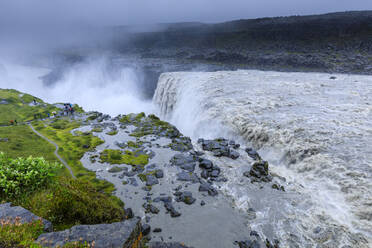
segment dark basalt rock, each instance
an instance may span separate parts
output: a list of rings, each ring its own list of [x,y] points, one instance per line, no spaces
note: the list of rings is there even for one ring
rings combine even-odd
[[[268,166],[269,166],[267,161],[258,161],[253,164],[251,170],[249,171],[249,175],[255,179],[257,179],[260,181],[268,182],[272,180],[272,178],[269,174]],[[243,174],[246,175],[246,173]]]
[[[164,177],[164,173],[163,170],[157,170],[155,173],[155,177],[158,178],[163,178]]]
[[[194,183],[200,182],[199,181],[199,179],[194,173],[190,172],[183,171],[177,174],[177,180],[182,181],[188,181]]]
[[[255,160],[261,160],[261,158],[259,154],[252,148],[246,148],[245,150],[250,157]]]
[[[194,163],[187,163],[189,164],[184,164],[180,166],[181,168],[187,171],[192,172],[196,169],[195,168],[196,164]]]
[[[164,202],[164,206],[166,209],[170,214],[172,218],[178,217],[181,216],[181,212],[180,214],[177,210],[176,211],[172,203],[170,202]]]
[[[95,243],[95,247],[119,247],[130,248],[137,240],[140,235],[141,229],[140,219],[132,219],[122,222],[118,222],[110,224],[84,225],[75,226],[70,229],[58,232],[48,233],[40,235],[36,242],[49,247],[61,247],[70,242],[86,242],[89,244]]]
[[[138,186],[137,180],[134,178],[128,178],[129,182],[130,185],[134,186]]]
[[[193,204],[196,200],[197,199],[193,198],[192,193],[188,191],[182,192],[178,191],[173,194],[177,197],[174,199],[178,202],[184,202],[184,203],[189,205]]]
[[[251,241],[252,240],[247,240],[245,241],[238,241],[237,244],[239,247],[240,248],[259,248],[261,247],[259,242],[255,240]]]
[[[218,193],[218,191],[210,184],[206,182],[202,182],[199,187],[199,191],[202,192],[208,192],[208,194],[212,196],[216,196]]]
[[[53,228],[52,223],[46,220],[39,217],[27,210],[19,206],[12,206],[10,203],[0,204],[0,220],[3,221],[9,221],[10,223],[14,223],[18,221],[20,222],[18,223],[30,223],[37,220],[41,220],[44,225],[44,231],[49,232],[53,230]]]
[[[284,191],[285,191],[284,186],[281,186],[275,183],[272,185],[272,188],[277,190]]]
[[[234,141],[229,141],[223,138],[219,138],[214,140],[210,140],[198,139],[198,143],[200,143],[202,147],[203,150],[212,152],[214,156],[219,157],[225,156],[233,159],[237,159],[240,156],[239,153],[231,149],[232,148],[236,149],[237,147]]]
[[[172,242],[168,243],[162,242],[150,242],[149,244],[149,248],[191,248],[193,247],[188,247],[186,246],[182,243]]]
[[[144,236],[148,235],[151,231],[151,226],[147,224],[143,224],[141,227],[141,231],[143,236]]]
[[[134,216],[133,210],[130,208],[126,208],[128,209],[124,209],[125,215],[125,219],[132,219]]]
[[[205,169],[211,169],[213,168],[213,164],[212,161],[211,161],[207,159],[201,159],[199,163],[199,167]]]
[[[159,183],[159,181],[155,176],[151,175],[146,175],[146,186],[151,186]]]
[[[161,211],[159,209],[151,204],[147,203],[144,203],[143,206],[145,210],[145,213],[149,213],[149,212],[153,214],[157,214]]]

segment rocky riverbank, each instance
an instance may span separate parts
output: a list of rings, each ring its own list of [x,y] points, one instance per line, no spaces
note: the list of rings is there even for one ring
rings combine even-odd
[[[98,145],[81,144],[86,151],[81,159],[82,166],[95,174],[98,181],[107,181],[115,185],[114,194],[125,203],[125,220],[109,224],[77,225],[65,230],[53,232],[53,226],[48,220],[42,219],[22,207],[6,204],[0,205],[2,225],[8,225],[13,222],[30,224],[40,219],[45,226],[44,231],[35,242],[44,247],[63,247],[77,242],[96,247],[142,247],[146,244],[150,247],[156,248],[167,247],[171,248],[184,247],[251,247],[279,247],[280,242],[276,237],[265,234],[250,225],[251,220],[260,218],[253,207],[249,209],[249,214],[237,209],[223,190],[229,180],[229,170],[239,168],[239,178],[255,190],[280,195],[284,193],[284,180],[271,174],[268,163],[262,159],[258,153],[250,147],[245,147],[232,140],[221,138],[212,140],[204,139],[193,141],[184,135],[174,126],[161,120],[154,115],[137,114],[121,115],[114,118],[97,112],[81,112],[71,116],[62,116],[40,120],[36,126],[37,130],[53,140],[57,137],[43,129],[63,130],[71,126],[77,126],[68,133],[76,138],[94,135],[99,141]],[[64,152],[71,147],[62,146]],[[72,167],[71,173],[76,172],[76,167]],[[75,174],[79,179],[84,173]]]

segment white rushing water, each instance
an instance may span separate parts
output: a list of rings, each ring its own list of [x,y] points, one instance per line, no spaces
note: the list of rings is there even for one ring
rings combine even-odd
[[[245,143],[253,145],[263,157],[271,162],[271,170],[287,179],[288,185],[287,189],[300,194],[307,198],[307,210],[302,209],[301,219],[298,224],[303,231],[306,239],[312,239],[309,231],[323,223],[328,228],[342,229],[342,233],[332,232],[338,240],[343,240],[337,247],[348,244],[354,247],[367,247],[371,244],[372,230],[372,77],[353,75],[310,73],[290,73],[253,71],[229,72],[190,72],[166,73],[161,75],[153,101],[159,108],[161,116],[176,125],[182,132],[195,138],[226,136],[244,139]],[[228,193],[243,207],[244,196],[235,193],[232,186]]]

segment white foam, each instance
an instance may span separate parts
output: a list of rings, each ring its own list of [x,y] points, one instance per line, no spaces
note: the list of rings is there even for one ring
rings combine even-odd
[[[293,185],[290,189],[310,197],[312,208],[306,211],[310,216],[307,222],[314,226],[319,219],[315,216],[323,216],[330,225],[336,224],[341,228],[346,227],[350,233],[363,232],[366,238],[372,238],[372,221],[370,220],[372,192],[372,155],[369,150],[372,145],[372,76],[367,76],[315,73],[290,73],[253,71],[219,72],[190,72],[168,73],[161,75],[153,101],[159,108],[161,116],[172,122],[183,132],[193,137],[210,136],[210,129],[215,136],[225,135],[226,130],[232,130],[261,151],[265,159],[271,160],[277,173],[288,178]],[[237,203],[245,199],[237,199]],[[331,79],[335,75],[335,80]]]

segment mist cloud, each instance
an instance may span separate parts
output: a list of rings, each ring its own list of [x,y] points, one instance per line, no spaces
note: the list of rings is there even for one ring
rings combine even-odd
[[[254,0],[132,0],[56,0],[52,1],[44,0],[0,0],[0,21],[12,23],[31,23],[35,25],[75,24],[104,25],[138,25],[169,22],[182,22],[189,21],[212,22],[219,22],[236,19],[244,19],[262,17],[315,14],[339,11],[354,10],[367,10],[372,9],[372,1],[366,0]]]

